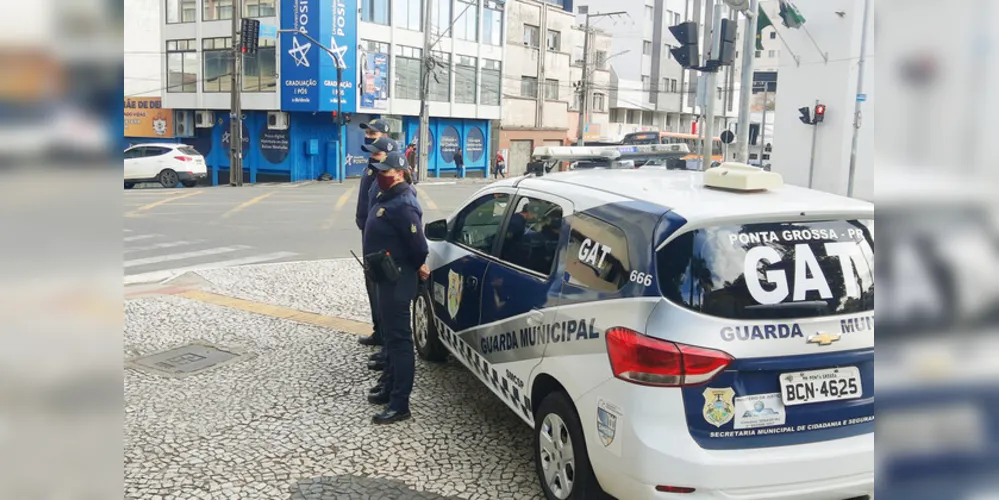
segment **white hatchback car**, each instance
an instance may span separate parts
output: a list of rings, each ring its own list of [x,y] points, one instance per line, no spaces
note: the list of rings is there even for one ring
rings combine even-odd
[[[783,184],[779,176],[747,165],[727,164],[704,173],[658,169],[595,169],[502,180],[479,191],[450,219],[427,223],[431,277],[414,301],[414,338],[420,357],[439,361],[451,354],[534,430],[534,454],[539,481],[549,500],[596,498],[602,490],[622,500],[662,499],[837,500],[867,497],[874,486],[874,206],[869,203]]]
[[[124,151],[124,189],[130,189],[138,183],[149,182],[155,182],[160,184],[164,187],[176,187],[179,183],[186,187],[194,187],[198,181],[207,177],[207,168],[204,157],[193,147],[184,144],[150,143],[134,145]]]

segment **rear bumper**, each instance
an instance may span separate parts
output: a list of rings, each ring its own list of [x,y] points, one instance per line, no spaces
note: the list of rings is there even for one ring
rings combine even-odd
[[[680,390],[644,387],[612,379],[576,402],[587,440],[588,453],[601,486],[617,498],[640,499],[841,500],[872,494],[874,486],[874,433],[841,439],[797,445],[735,450],[709,450],[701,447],[690,437]],[[620,439],[619,448],[604,445],[597,431],[597,407],[600,400],[609,401],[629,412],[618,419],[615,440]],[[694,493],[678,494],[656,492],[656,485],[695,488]]]
[[[181,181],[196,181],[204,179],[208,176],[206,172],[177,172],[178,176]]]

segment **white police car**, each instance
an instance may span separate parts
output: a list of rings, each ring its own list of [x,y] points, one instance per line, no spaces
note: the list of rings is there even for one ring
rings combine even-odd
[[[482,189],[449,219],[427,223],[431,280],[414,302],[414,332],[421,357],[441,361],[449,351],[534,429],[537,474],[548,499],[592,498],[604,491],[622,500],[675,498],[804,499],[846,499],[866,496],[873,490],[874,362],[873,204],[782,184],[779,176],[746,165],[727,164],[704,173],[655,169],[579,171],[503,180]]]

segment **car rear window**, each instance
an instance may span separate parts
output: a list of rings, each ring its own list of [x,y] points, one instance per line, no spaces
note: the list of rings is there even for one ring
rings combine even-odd
[[[181,146],[183,147],[178,147],[177,150],[178,151],[183,154],[190,155],[202,155],[195,148],[188,146]]]
[[[873,311],[874,304],[873,220],[833,220],[814,222],[783,222],[717,226],[694,230],[679,236],[657,252],[657,272],[661,293],[670,301],[697,312],[730,319],[760,319],[806,318]]]

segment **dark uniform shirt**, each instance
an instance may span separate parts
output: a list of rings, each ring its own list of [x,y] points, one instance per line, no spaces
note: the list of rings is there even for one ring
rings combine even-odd
[[[375,181],[377,173],[371,166],[373,160],[369,160],[368,164],[361,178],[358,196],[358,201],[355,213],[355,222],[358,228],[363,231],[365,227],[365,223],[372,204],[370,196],[372,186],[377,190],[377,184]]]
[[[383,195],[383,194],[380,190],[376,181],[370,183],[367,196],[369,209],[375,205]],[[407,183],[409,186],[409,191],[415,199],[417,196],[416,188],[411,184]]]
[[[417,269],[425,263],[428,252],[428,245],[423,233],[422,220],[422,210],[408,183],[402,182],[380,195],[366,219],[366,223],[363,232],[363,251],[365,255],[385,250],[400,264]]]

